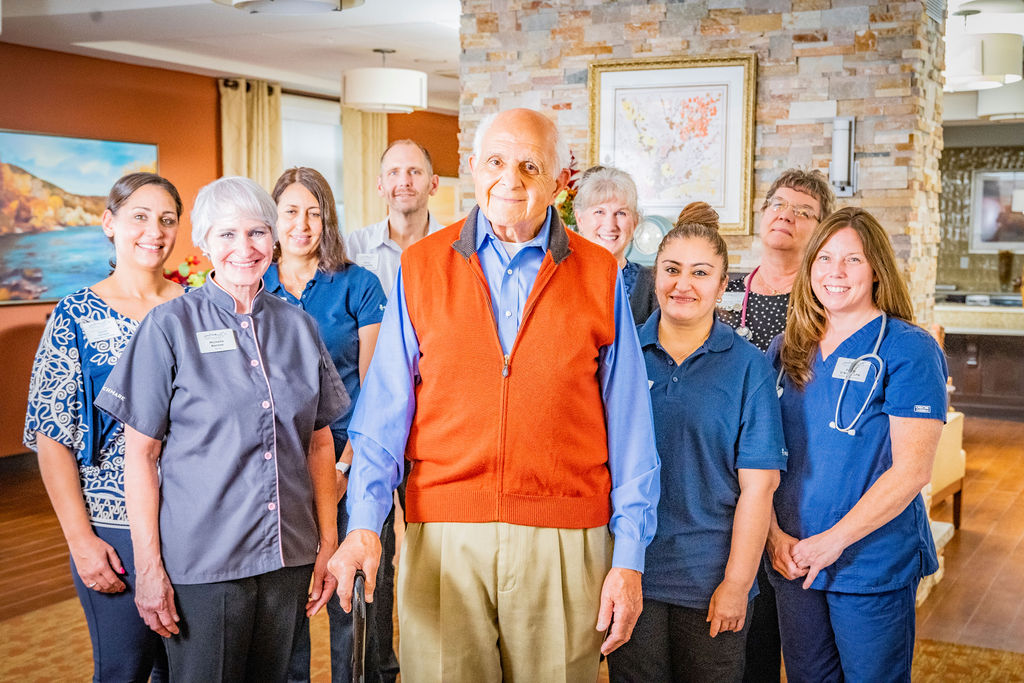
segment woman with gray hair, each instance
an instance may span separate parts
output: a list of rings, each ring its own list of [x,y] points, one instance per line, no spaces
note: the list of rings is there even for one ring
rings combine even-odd
[[[625,255],[640,219],[636,185],[628,173],[613,167],[594,166],[583,173],[573,206],[579,232],[587,239],[608,249],[618,261],[631,310],[636,324],[643,324],[658,307],[653,274],[650,269],[627,260]]]
[[[125,424],[126,499],[137,569],[136,606],[147,625],[166,639],[171,680],[285,680],[293,639],[304,614],[315,614],[334,592],[335,582],[325,566],[337,545],[334,450],[330,424],[349,404],[348,396],[310,315],[264,291],[262,277],[270,265],[276,234],[277,208],[271,197],[252,180],[223,177],[200,190],[192,213],[193,239],[215,266],[204,287],[158,307],[147,316],[104,387],[96,405]]]

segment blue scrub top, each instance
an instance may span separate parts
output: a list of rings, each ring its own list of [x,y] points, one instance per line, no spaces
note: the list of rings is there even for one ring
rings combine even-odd
[[[338,458],[348,439],[347,429],[360,388],[358,368],[359,350],[358,330],[363,326],[381,323],[387,300],[379,281],[371,271],[350,263],[340,271],[328,273],[317,270],[298,299],[289,293],[280,282],[277,263],[271,265],[264,277],[264,286],[269,293],[306,311],[317,323],[321,337],[352,401],[350,408],[331,424]]]
[[[947,366],[938,344],[924,330],[901,320],[889,318],[878,353],[885,365],[881,379],[852,435],[830,428],[843,380],[833,377],[838,362],[871,353],[878,338],[882,319],[879,315],[848,338],[825,360],[818,349],[812,367],[813,377],[802,392],[783,374],[781,405],[786,440],[790,453],[789,466],[774,497],[779,528],[799,539],[822,533],[844,517],[883,473],[892,467],[889,416],[945,420]],[[919,494],[896,518],[847,548],[833,565],[818,574],[811,588],[850,593],[873,593],[894,590],[939,569],[923,497]],[[873,370],[861,381],[849,381],[841,406],[840,423],[848,427],[867,398],[874,377]],[[767,354],[777,371],[782,338],[778,336]]]
[[[730,552],[735,509],[740,493],[737,469],[786,469],[787,458],[775,385],[775,374],[761,351],[737,337],[732,328],[716,318],[709,339],[678,366],[657,340],[660,311],[655,311],[638,332],[645,359],[653,411],[657,448],[662,461],[657,533],[647,550],[643,586],[644,596],[670,604],[705,609],[724,575]],[[758,594],[756,581],[750,589],[750,599]]]

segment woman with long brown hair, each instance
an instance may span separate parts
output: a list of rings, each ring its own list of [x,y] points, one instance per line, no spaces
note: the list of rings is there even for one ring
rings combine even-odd
[[[939,568],[921,490],[928,482],[946,411],[946,364],[941,349],[925,331],[914,325],[910,296],[900,276],[888,234],[867,211],[850,207],[831,214],[813,233],[793,287],[786,329],[767,352],[776,367],[789,462],[774,500],[775,515],[768,536],[787,676],[792,681],[857,680],[910,680],[914,638],[915,597],[918,580]]]

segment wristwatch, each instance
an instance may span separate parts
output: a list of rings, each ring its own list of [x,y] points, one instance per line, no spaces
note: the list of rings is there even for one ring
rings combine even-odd
[[[338,460],[335,466],[336,470],[347,476],[349,472],[351,467],[351,463]]]

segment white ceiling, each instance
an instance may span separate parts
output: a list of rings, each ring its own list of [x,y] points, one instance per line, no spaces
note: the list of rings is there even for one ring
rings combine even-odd
[[[294,16],[252,14],[207,0],[0,0],[0,41],[126,62],[208,75],[259,78],[279,83],[286,89],[339,97],[341,72],[350,68],[382,65],[380,57],[372,48],[389,48],[397,51],[387,59],[387,66],[417,69],[428,73],[429,109],[454,114],[458,108],[458,79],[460,0],[366,0],[364,5],[340,12]]]

